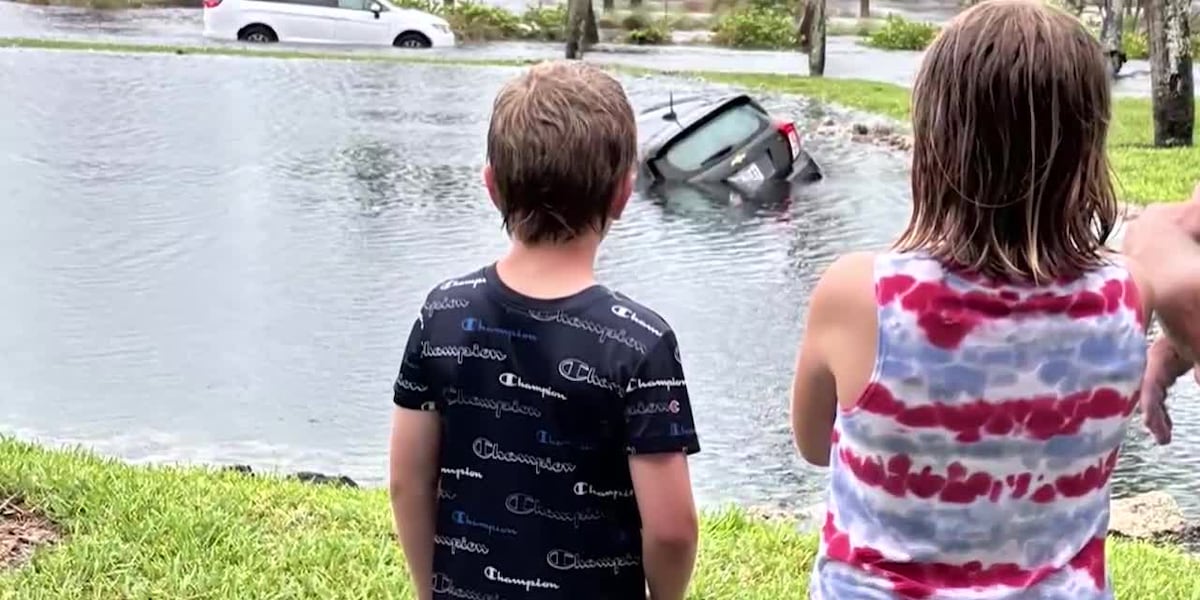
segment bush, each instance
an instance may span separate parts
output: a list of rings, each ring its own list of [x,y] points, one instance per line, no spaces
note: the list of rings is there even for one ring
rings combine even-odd
[[[455,3],[444,11],[444,16],[461,41],[484,41],[519,37],[522,32],[522,20],[511,12],[498,7],[471,2]]]
[[[532,8],[520,16],[502,8],[475,2],[456,2],[449,6],[439,0],[395,0],[399,6],[424,11],[444,17],[460,41],[486,41],[504,39],[527,39],[545,41],[561,41],[565,38],[566,18],[566,6]]]
[[[931,43],[938,33],[938,27],[930,23],[912,21],[898,15],[888,15],[881,27],[867,35],[865,40],[867,45],[876,48],[890,50],[923,50]]]
[[[791,16],[783,10],[758,7],[750,7],[735,10],[725,14],[718,21],[714,29],[713,41],[718,44],[738,48],[755,48],[766,49],[795,47],[797,43],[797,32]]]
[[[634,29],[627,32],[623,38],[626,43],[642,45],[660,45],[669,43],[672,37],[670,29],[660,22],[657,22],[647,27]]]
[[[564,41],[567,18],[567,8],[565,4],[542,8],[532,8],[522,15],[521,20],[522,38],[552,42]]]
[[[1126,55],[1126,59],[1144,59],[1148,58],[1149,53],[1147,36],[1143,33],[1130,30],[1126,30],[1122,36],[1122,48]]]
[[[1122,48],[1128,60],[1147,60],[1149,56],[1149,45],[1147,33],[1143,30],[1130,26],[1122,34]],[[1200,32],[1194,32],[1191,41],[1193,60],[1200,56]],[[1100,34],[1099,30],[1093,30],[1093,34],[1099,38]]]
[[[621,37],[625,43],[644,45],[657,45],[669,43],[671,39],[671,29],[664,19],[652,16],[643,11],[636,11],[622,18],[618,26],[627,32]]]
[[[655,19],[644,11],[640,10],[629,13],[619,21],[619,27],[624,30],[629,31],[647,28],[654,24]]]

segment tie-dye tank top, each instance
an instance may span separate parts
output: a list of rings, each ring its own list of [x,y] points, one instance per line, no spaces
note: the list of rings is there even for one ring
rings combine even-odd
[[[1113,598],[1104,561],[1111,478],[1145,364],[1145,327],[1138,291],[1125,268],[1115,263],[1093,271],[1077,280],[1033,288],[1001,285],[949,270],[922,254],[883,254],[874,261],[879,340],[872,380],[854,408],[839,411],[833,431],[830,489],[810,597],[825,600],[918,598],[941,599],[1034,599],[1093,600]]]

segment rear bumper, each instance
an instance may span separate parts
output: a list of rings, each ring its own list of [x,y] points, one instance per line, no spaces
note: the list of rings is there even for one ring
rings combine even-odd
[[[787,179],[795,181],[806,182],[819,180],[823,178],[823,171],[819,164],[803,148],[792,166],[792,172]]]

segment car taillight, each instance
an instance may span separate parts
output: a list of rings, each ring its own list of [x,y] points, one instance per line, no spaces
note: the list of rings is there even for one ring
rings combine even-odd
[[[222,0],[202,0],[203,9],[204,8],[208,9],[215,8],[221,4]]]
[[[778,121],[777,126],[779,131],[788,141],[790,148],[792,160],[798,159],[801,148],[800,137],[794,123],[789,121]]]

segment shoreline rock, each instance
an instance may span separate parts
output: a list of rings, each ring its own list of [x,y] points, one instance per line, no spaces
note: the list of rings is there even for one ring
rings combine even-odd
[[[349,477],[344,475],[330,475],[318,472],[310,471],[298,471],[285,477],[289,479],[294,479],[305,483],[309,483],[319,485],[331,485],[348,487],[353,488],[360,488],[359,484]],[[243,475],[252,477],[257,475],[250,465],[239,464],[224,467],[220,470],[228,472],[235,472]]]
[[[1193,549],[1200,549],[1200,522],[1189,521],[1172,495],[1163,491],[1153,491],[1111,501],[1110,509],[1109,537],[1147,542],[1155,545],[1178,546]],[[826,509],[825,503],[820,502],[798,509],[789,509],[767,506],[748,507],[747,512],[752,516],[770,521],[794,522],[803,530],[818,529],[825,520]]]
[[[1173,496],[1163,491],[1153,491],[1126,498],[1116,499],[1111,502],[1109,533],[1114,537],[1166,544],[1200,544],[1200,523],[1189,523]]]
[[[898,125],[882,117],[878,121],[869,123],[856,121],[846,124],[829,117],[822,121],[812,132],[821,134],[848,137],[852,142],[869,144],[900,152],[911,153],[913,146],[913,136]],[[1127,221],[1136,219],[1144,207],[1141,205],[1121,202],[1122,218]]]

